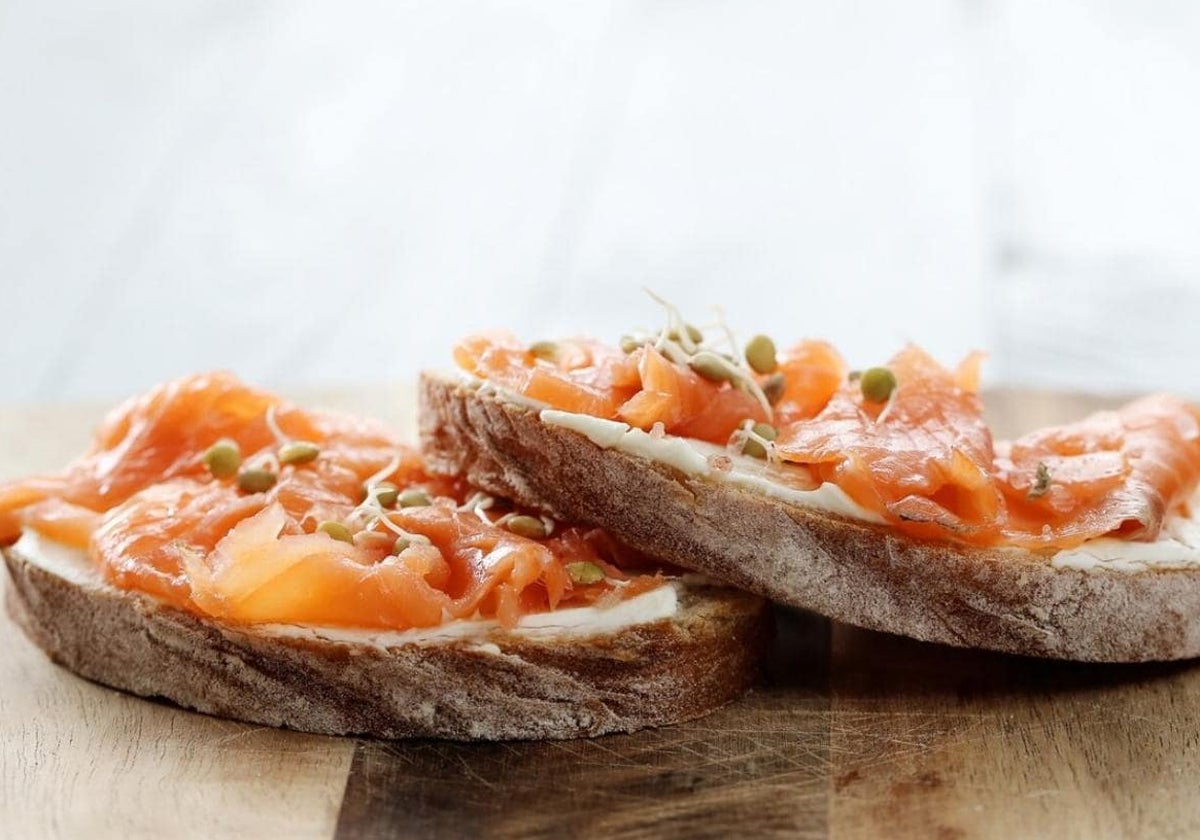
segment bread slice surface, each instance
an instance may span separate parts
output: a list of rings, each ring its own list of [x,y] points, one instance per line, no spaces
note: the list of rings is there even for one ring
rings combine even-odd
[[[760,597],[694,580],[672,582],[678,605],[671,616],[592,633],[512,632],[493,627],[469,634],[403,642],[372,642],[369,635],[300,627],[284,633],[275,628],[225,625],[177,610],[143,594],[113,588],[87,566],[65,571],[17,545],[2,550],[10,577],[6,600],[9,614],[54,661],[90,680],[142,696],[164,698],[186,708],[226,718],[330,735],[358,734],[386,738],[430,737],[462,740],[561,739],[625,732],[697,718],[737,697],[754,682],[770,629],[769,610]]]
[[[843,622],[932,642],[1078,661],[1129,662],[1200,657],[1200,568],[1151,568],[1137,572],[1056,567],[1049,554],[1007,548],[989,549],[911,539],[884,526],[788,502],[710,475],[690,475],[664,463],[598,445],[576,431],[543,423],[538,410],[457,376],[427,372],[420,383],[420,434],[428,464],[437,471],[464,475],[473,485],[560,518],[604,527],[625,542],[664,561],[688,568],[782,603],[814,611]]]

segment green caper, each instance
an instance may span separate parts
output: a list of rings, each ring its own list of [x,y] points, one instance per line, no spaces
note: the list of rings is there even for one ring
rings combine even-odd
[[[632,353],[645,343],[632,336],[627,335],[620,338],[619,345],[620,349],[627,354]]]
[[[506,521],[506,527],[512,532],[520,536],[532,539],[541,539],[547,536],[546,526],[540,518],[527,515],[516,515]]]
[[[320,449],[316,444],[306,441],[292,441],[282,445],[277,452],[280,463],[284,465],[299,465],[308,463],[316,459],[320,453]]]
[[[533,343],[529,348],[529,352],[536,358],[551,361],[557,360],[559,346],[556,342],[543,340]]]
[[[753,457],[763,459],[767,458],[767,450],[763,443],[755,437],[747,437],[742,448],[742,452]],[[754,435],[767,441],[774,441],[778,435],[776,429],[768,423],[757,423],[751,428]]]
[[[386,508],[390,508],[396,505],[400,495],[398,487],[393,483],[384,481],[374,484],[371,492],[382,507]]]
[[[860,379],[860,386],[864,399],[878,403],[886,402],[891,396],[897,386],[897,381],[893,372],[888,367],[872,367],[862,372]]]
[[[782,373],[777,372],[771,375],[761,383],[762,390],[768,401],[772,405],[777,404],[784,394],[786,390],[786,381]]]
[[[690,368],[706,379],[716,382],[728,381],[733,378],[733,369],[731,364],[720,356],[710,351],[700,351],[690,358],[688,363]]]
[[[412,540],[406,536],[400,536],[396,538],[390,553],[398,555],[408,548],[412,545]]]
[[[605,574],[602,568],[594,563],[586,561],[578,561],[565,564],[565,570],[570,579],[574,584],[588,585],[597,583],[605,579]]]
[[[215,478],[223,479],[232,477],[237,471],[241,464],[241,456],[237,443],[226,438],[218,441],[208,448],[203,455],[203,462]]]
[[[419,488],[409,488],[398,494],[397,500],[401,508],[420,507],[429,506],[433,501],[427,492]]]
[[[778,367],[775,344],[770,338],[764,335],[755,335],[747,344],[745,350],[745,357],[747,362],[754,371],[761,374],[773,373]]]
[[[693,344],[700,344],[704,339],[703,331],[691,324],[683,324],[683,331]],[[677,342],[681,339],[681,333],[678,329],[673,329],[668,332],[668,338]]]
[[[751,438],[747,438],[744,443],[742,449],[743,454],[756,458],[762,459],[766,459],[767,455],[767,449],[759,442]]]
[[[327,520],[321,522],[317,527],[317,532],[325,533],[333,539],[338,541],[350,543],[354,540],[348,527],[342,523],[335,521]]]
[[[778,433],[775,427],[768,423],[760,422],[754,425],[752,430],[755,435],[768,441],[774,441],[778,437]]]
[[[271,471],[260,468],[242,469],[238,474],[237,481],[239,489],[247,493],[259,493],[269,491],[277,482],[277,476]]]

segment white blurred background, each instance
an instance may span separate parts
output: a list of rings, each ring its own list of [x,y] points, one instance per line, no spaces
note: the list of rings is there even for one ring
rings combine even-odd
[[[267,386],[408,380],[421,365],[447,365],[451,340],[472,329],[505,325],[530,338],[585,332],[609,337],[658,320],[643,285],[679,302],[698,322],[718,303],[740,333],[830,337],[857,366],[883,360],[905,340],[919,341],[949,363],[977,346],[991,352],[988,381],[1115,392],[1167,387],[1200,396],[1200,7],[1194,2],[927,0],[841,4],[755,0],[676,2],[254,2],[250,0],[8,0],[0,4],[0,276],[3,310],[0,403],[122,396],[183,372],[224,366]]]

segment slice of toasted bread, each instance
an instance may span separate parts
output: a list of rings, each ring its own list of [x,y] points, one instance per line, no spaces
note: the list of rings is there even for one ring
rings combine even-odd
[[[542,627],[538,632],[504,631],[493,624],[468,633],[410,632],[396,636],[293,627],[233,627],[188,614],[140,594],[107,585],[85,560],[51,560],[22,541],[3,550],[11,580],[6,599],[10,614],[52,659],[86,678],[139,695],[163,697],[182,706],[218,716],[324,734],[364,734],[387,738],[434,737],[463,740],[568,738],[629,731],[696,718],[736,697],[753,682],[769,630],[769,612],[760,598],[698,581],[673,581],[678,604],[668,617],[589,632],[587,623],[562,632]]]
[[[421,383],[420,436],[431,469],[463,475],[474,485],[561,518],[602,526],[625,542],[664,561],[693,569],[788,605],[810,609],[840,621],[928,641],[1037,656],[1089,661],[1129,662],[1188,658],[1200,655],[1200,569],[1147,568],[1140,571],[1056,567],[1048,554],[1012,549],[984,549],[910,539],[883,526],[792,503],[720,478],[720,473],[690,475],[664,463],[597,445],[581,433],[542,422],[539,411],[455,375],[425,374]]]

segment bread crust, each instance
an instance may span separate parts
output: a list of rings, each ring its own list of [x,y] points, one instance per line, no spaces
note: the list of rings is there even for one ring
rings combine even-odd
[[[474,485],[561,518],[603,526],[624,541],[664,561],[695,570],[779,602],[814,611],[843,622],[926,641],[1043,657],[1102,662],[1133,662],[1189,658],[1200,655],[1200,571],[1162,569],[1136,572],[1055,568],[1046,554],[1012,549],[983,549],[912,539],[883,527],[788,503],[713,478],[689,476],[667,465],[598,446],[581,434],[541,423],[537,410],[517,405],[456,377],[426,373],[420,384],[420,433],[428,464],[436,471],[463,475]]]
[[[754,682],[770,628],[770,615],[764,601],[733,589],[700,584],[682,586],[675,616],[594,636],[533,637],[496,630],[470,639],[425,641],[387,647],[308,635],[297,637],[271,635],[255,628],[227,626],[174,609],[144,594],[116,589],[99,579],[80,583],[49,570],[14,546],[2,550],[11,580],[6,599],[10,615],[53,660],[85,678],[139,695],[161,697],[185,707],[217,716],[323,734],[361,734],[386,738],[431,737],[462,740],[561,739],[628,731],[696,718],[735,698]]]

